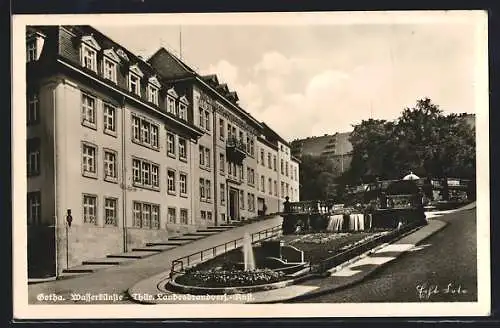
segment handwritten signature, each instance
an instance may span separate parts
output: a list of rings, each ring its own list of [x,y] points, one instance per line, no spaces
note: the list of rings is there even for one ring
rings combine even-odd
[[[457,295],[455,296],[467,294],[469,292],[460,284],[449,283],[444,287],[437,285],[427,284],[417,285],[416,287],[417,295],[420,300],[430,300],[432,296],[442,294]]]

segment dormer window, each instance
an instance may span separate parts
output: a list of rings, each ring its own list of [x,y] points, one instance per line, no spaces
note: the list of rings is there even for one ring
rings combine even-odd
[[[104,78],[112,81],[117,84],[117,65],[120,61],[120,57],[117,55],[113,49],[107,49],[104,51],[103,64],[103,74]]]
[[[99,45],[93,37],[92,35],[82,37],[82,42],[80,50],[80,54],[81,62],[82,66],[91,70],[97,73],[97,52],[101,49]]]
[[[172,114],[175,115],[177,115],[175,102],[175,99],[179,97],[173,88],[170,88],[167,92],[167,111]]]
[[[29,62],[38,60],[37,59],[37,46],[36,39],[33,39],[27,42],[27,61]]]
[[[157,78],[153,76],[149,79],[148,92],[148,101],[153,103],[158,106],[159,102],[159,89],[161,86]]]
[[[185,96],[182,96],[179,101],[178,110],[178,115],[181,119],[186,120],[187,120],[187,106],[189,102]]]
[[[27,36],[26,43],[26,57],[27,62],[30,62],[37,61],[41,53],[42,48],[44,43],[45,37],[44,35],[38,32],[36,32]]]
[[[156,105],[158,105],[158,88],[154,87],[156,86],[149,85],[148,88],[148,100]]]
[[[136,66],[138,65],[134,65],[130,67],[129,78],[129,91],[135,94],[140,96],[141,94],[141,90],[140,79],[142,78],[143,74],[141,70]]]

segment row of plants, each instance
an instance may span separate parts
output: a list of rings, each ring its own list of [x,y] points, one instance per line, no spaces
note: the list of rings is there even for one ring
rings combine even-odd
[[[215,268],[207,270],[189,270],[183,275],[176,278],[176,282],[187,286],[215,288],[252,286],[266,284],[282,281],[286,278],[284,274],[280,272],[276,272],[269,269],[257,269],[249,271],[235,270],[226,270],[219,268]]]

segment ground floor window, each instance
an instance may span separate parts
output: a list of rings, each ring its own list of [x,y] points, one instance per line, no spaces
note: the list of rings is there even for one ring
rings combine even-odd
[[[83,222],[89,224],[97,224],[97,196],[93,195],[83,195]]]
[[[188,224],[188,210],[186,209],[181,209],[180,212],[180,223],[183,224]]]
[[[142,202],[133,202],[133,221],[134,227],[138,228],[153,229],[160,229],[160,209],[158,204],[153,204]]]
[[[115,198],[105,198],[104,206],[105,218],[105,225],[109,225],[116,226],[117,224],[117,199]]]

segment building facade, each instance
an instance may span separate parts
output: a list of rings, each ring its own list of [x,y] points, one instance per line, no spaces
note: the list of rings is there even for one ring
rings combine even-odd
[[[326,134],[322,136],[314,137],[310,137],[303,139],[299,139],[293,140],[291,144],[292,148],[292,154],[300,159],[303,155],[318,156],[324,156],[330,159],[334,162],[340,173],[345,172],[349,168],[352,158],[352,145],[349,140],[351,132],[343,132],[345,133]]]
[[[147,61],[137,56],[90,26],[28,27],[26,38],[27,72],[27,160],[28,185],[27,206],[29,277],[60,274],[65,268],[79,265],[82,261],[130,251],[147,243],[167,240],[170,236],[233,220],[242,220],[259,215],[258,200],[263,197],[258,188],[258,177],[263,173],[257,159],[258,140],[265,134],[265,127],[237,104],[237,94],[218,82],[216,76],[201,77],[163,48]],[[278,196],[264,197],[268,213],[280,211]],[[266,172],[266,177],[279,184],[279,177]],[[279,159],[279,146],[269,143]]]

